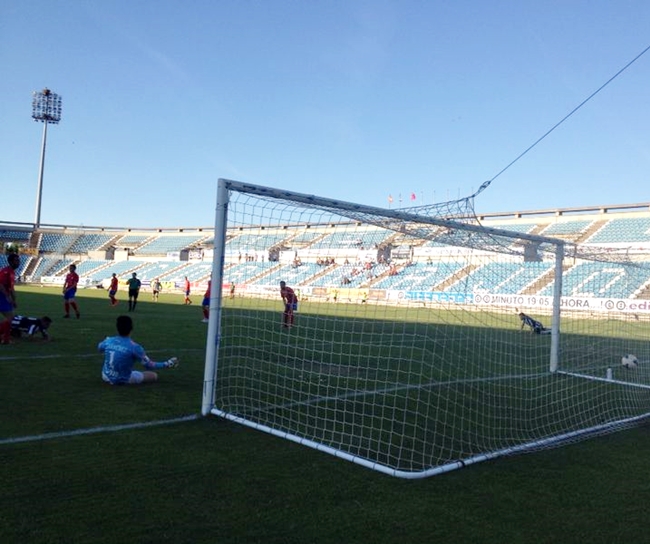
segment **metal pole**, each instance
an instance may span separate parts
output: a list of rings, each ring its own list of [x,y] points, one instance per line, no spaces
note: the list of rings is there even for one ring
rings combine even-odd
[[[204,417],[210,413],[215,403],[215,389],[217,377],[218,359],[219,346],[221,333],[222,305],[222,291],[224,274],[225,250],[228,217],[229,191],[225,180],[219,178],[217,190],[217,200],[215,217],[214,246],[213,261],[211,279],[212,280],[205,362],[204,371],[204,381],[201,413]]]
[[[555,270],[555,279],[553,295],[552,320],[551,339],[550,368],[550,372],[554,372],[558,371],[560,351],[560,330],[561,306],[563,275],[564,244],[558,244],[556,249]]]
[[[48,122],[44,122],[43,125],[44,125],[42,141],[41,155],[40,160],[39,175],[37,193],[36,206],[35,219],[34,223],[36,228],[40,227],[41,211],[42,191],[43,185],[44,165],[46,149],[47,129]]]
[[[47,131],[47,126],[49,123],[58,124],[61,118],[61,97],[47,88],[40,92],[34,92],[32,102],[32,117],[34,121],[38,121],[44,123],[42,142],[37,193],[35,217],[35,228],[40,227],[44,169],[44,165],[46,149]]]

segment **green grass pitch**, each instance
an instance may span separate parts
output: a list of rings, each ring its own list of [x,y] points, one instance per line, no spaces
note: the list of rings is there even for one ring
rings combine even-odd
[[[405,542],[612,543],[647,542],[646,506],[650,496],[646,475],[650,467],[648,427],[641,427],[553,450],[493,461],[426,480],[406,481],[390,478],[324,454],[211,416],[167,425],[128,429],[130,424],[196,416],[200,407],[207,325],[201,323],[200,295],[190,307],[182,304],[182,295],[166,294],[155,304],[144,291],[136,311],[134,337],[155,357],[179,356],[180,368],[160,371],[160,382],[152,386],[111,388],[100,381],[101,356],[95,350],[99,340],[114,333],[114,318],[126,309],[123,299],[117,309],[109,307],[105,290],[82,290],[78,297],[83,318],[64,320],[59,289],[19,286],[19,314],[53,317],[52,342],[21,341],[0,350],[0,543],[142,542],[205,543]],[[242,351],[245,364],[261,342],[276,343],[281,302],[261,301],[254,307],[225,299],[223,324],[245,332],[245,311],[269,322],[264,337],[227,348]],[[355,305],[302,305],[300,320],[331,318],[332,327],[364,335],[386,333]],[[343,337],[339,347],[324,349],[318,364],[349,368],[359,357],[357,345]],[[424,314],[414,310],[407,320],[408,349],[417,348],[417,327]],[[305,343],[319,340],[302,336],[298,327],[283,363],[296,359]],[[352,388],[360,370],[331,373],[330,379],[345,379]],[[375,368],[380,383],[390,369]],[[297,371],[295,364],[285,364],[288,378]],[[69,436],[71,431],[104,431]],[[431,352],[431,346],[419,346],[423,355]],[[523,342],[534,341],[527,335],[518,337]]]

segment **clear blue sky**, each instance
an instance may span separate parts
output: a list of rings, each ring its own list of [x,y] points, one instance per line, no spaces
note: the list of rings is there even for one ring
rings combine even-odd
[[[31,120],[31,92],[47,87],[63,97],[63,121],[49,127],[41,218],[43,223],[145,227],[208,226],[213,224],[217,178],[222,177],[377,206],[388,206],[388,195],[407,206],[414,191],[417,206],[468,195],[503,168],[650,44],[650,3],[646,0],[367,0],[0,0],[0,185],[3,194],[2,221],[34,221],[42,125]],[[479,213],[650,201],[650,56],[648,52],[478,196],[475,206]]]

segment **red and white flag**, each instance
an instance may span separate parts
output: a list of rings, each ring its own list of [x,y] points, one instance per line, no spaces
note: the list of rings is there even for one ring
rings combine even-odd
[[[416,193],[414,192],[412,192],[410,196],[410,200],[413,201],[415,201],[417,197],[416,198]]]

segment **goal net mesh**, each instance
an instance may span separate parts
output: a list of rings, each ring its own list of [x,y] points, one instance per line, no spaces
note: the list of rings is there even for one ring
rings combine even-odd
[[[213,292],[207,349],[203,410],[292,440],[392,475],[411,478],[431,475],[502,455],[544,448],[615,430],[643,419],[650,411],[647,337],[650,330],[650,301],[643,302],[650,271],[644,262],[613,257],[523,233],[484,228],[476,222],[373,208],[220,179],[213,279]],[[280,280],[296,291],[299,301],[292,321],[285,321]],[[620,357],[632,352],[640,362],[636,369],[623,368]],[[542,323],[540,335],[519,318],[521,312]]]

